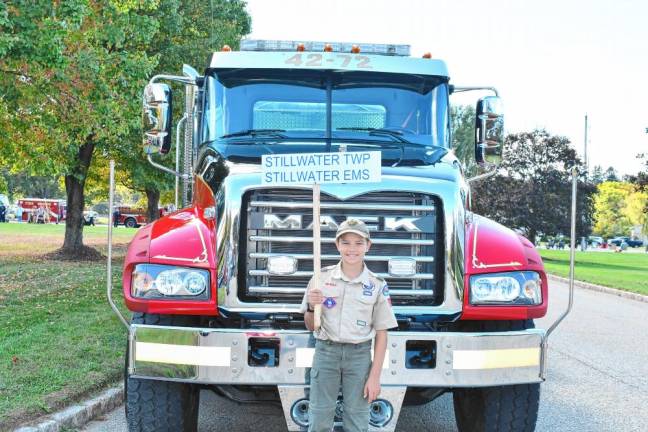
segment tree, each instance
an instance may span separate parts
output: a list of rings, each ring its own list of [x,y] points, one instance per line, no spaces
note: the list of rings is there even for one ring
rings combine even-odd
[[[488,216],[501,223],[524,231],[527,237],[533,241],[539,232],[547,235],[566,234],[570,232],[571,196],[571,186],[570,169],[574,165],[579,168],[577,211],[577,236],[588,235],[591,230],[593,184],[587,182],[582,161],[578,158],[568,139],[560,136],[553,136],[543,130],[507,135],[504,151],[504,160],[494,178],[480,181],[473,185],[472,200],[475,212]]]
[[[474,151],[475,145],[475,123],[476,111],[474,107],[469,105],[459,105],[451,108],[453,146],[456,157],[462,162],[466,176],[470,177],[476,174],[479,168],[475,161]]]
[[[204,63],[211,53],[226,44],[235,49],[239,44],[241,37],[249,33],[252,26],[243,1],[219,0],[208,2],[196,0],[189,1],[165,0],[159,4],[159,12],[167,18],[147,50],[147,54],[160,60],[151,74],[181,74],[182,65],[186,63],[198,68],[205,67]],[[118,168],[127,172],[122,181],[126,185],[145,194],[147,198],[147,215],[150,221],[159,217],[158,207],[161,193],[173,189],[175,181],[173,177],[151,166],[144,158],[140,147],[137,143],[141,142],[142,131],[138,127],[129,143],[129,147],[121,149]],[[181,117],[183,105],[177,101],[185,95],[182,91],[177,93],[174,112],[176,120]],[[175,161],[174,153],[167,155],[167,161]]]
[[[12,201],[19,197],[55,198],[60,199],[64,198],[65,194],[60,185],[60,178],[45,176],[33,176],[27,171],[12,173],[6,169],[0,170],[0,184],[4,182],[7,194]]]
[[[133,1],[123,0],[70,0],[65,2],[15,2],[0,9],[0,24],[3,36],[0,40],[0,136],[4,157],[11,160],[13,166],[27,168],[41,175],[63,175],[67,198],[66,237],[58,255],[65,258],[97,257],[97,252],[83,245],[83,230],[84,188],[95,150],[105,151],[128,136],[139,116],[139,95],[146,78],[158,61],[148,57],[145,49],[160,25],[153,15],[157,3],[153,0]]]
[[[605,237],[611,237],[619,235],[627,235],[633,225],[643,225],[645,221],[645,214],[642,212],[646,201],[646,193],[638,191],[630,183],[613,181],[607,181],[598,185],[597,193],[594,198],[595,220],[595,231]]]
[[[590,177],[590,181],[594,184],[597,185],[605,181],[604,172],[603,174],[603,169],[600,165],[596,165],[593,169]]]
[[[605,181],[612,181],[616,182],[620,181],[616,169],[610,166],[605,171],[603,175]]]
[[[648,154],[638,154],[636,158],[643,160],[644,164],[644,170],[639,172],[635,175],[628,176],[627,181],[633,184],[637,192],[645,194],[648,194]],[[648,199],[644,201],[644,206],[641,212],[643,216],[643,222],[638,225],[642,225],[644,234],[648,234]]]
[[[115,156],[127,174],[144,169],[146,163],[137,144],[141,139],[140,113],[141,91],[158,66],[171,59],[204,57],[205,45],[200,43],[208,36],[212,42],[227,40],[229,36],[249,31],[249,19],[242,1],[183,2],[178,0],[69,0],[65,2],[14,2],[10,6],[0,2],[0,143],[0,161],[6,161],[15,169],[28,169],[39,175],[64,176],[68,210],[64,243],[58,255],[69,258],[96,257],[97,253],[83,245],[83,213],[86,181],[92,177],[94,156],[98,154],[105,160]],[[144,190],[161,183],[148,180],[153,176],[146,173],[139,177],[145,179]],[[139,157],[136,163],[134,156],[136,148]]]

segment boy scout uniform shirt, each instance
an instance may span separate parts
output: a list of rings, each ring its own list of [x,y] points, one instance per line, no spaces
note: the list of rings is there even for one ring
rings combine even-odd
[[[365,265],[362,273],[357,277],[351,280],[342,272],[340,262],[336,265],[324,268],[321,273],[321,283],[320,287],[324,300],[322,304],[321,328],[313,333],[317,339],[356,344],[373,339],[377,330],[384,330],[397,327],[397,321],[392,310],[387,283],[371,272]],[[313,279],[311,279],[301,304],[300,312],[306,313],[308,305],[308,291],[312,286]]]

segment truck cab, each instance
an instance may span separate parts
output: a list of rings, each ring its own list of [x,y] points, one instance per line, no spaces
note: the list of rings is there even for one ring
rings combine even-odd
[[[544,330],[534,328],[533,320],[547,314],[548,284],[542,261],[531,242],[509,229],[470,211],[471,185],[452,149],[449,95],[468,89],[451,86],[447,67],[442,60],[410,57],[408,46],[392,45],[307,43],[246,40],[239,51],[226,50],[214,54],[201,76],[188,67],[183,77],[155,76],[144,92],[145,151],[153,164],[153,155],[170,153],[172,88],[156,81],[168,79],[186,84],[184,127],[183,173],[162,167],[182,178],[186,206],[140,229],[129,247],[123,271],[124,299],[134,315],[130,324],[126,376],[127,420],[131,431],[167,422],[171,430],[196,430],[199,389],[209,387],[230,398],[247,400],[261,394],[281,400],[289,431],[308,428],[309,375],[315,340],[305,327],[298,307],[313,271],[313,206],[311,185],[277,187],[263,184],[262,156],[282,157],[317,153],[346,154],[369,151],[381,152],[381,183],[361,183],[363,172],[351,173],[348,184],[321,184],[321,260],[324,267],[340,260],[334,246],[335,230],[347,218],[361,219],[370,228],[373,246],[366,258],[367,266],[387,282],[399,327],[389,332],[388,350],[383,368],[381,397],[371,405],[371,429],[394,431],[402,405],[426,403],[447,392],[452,392],[459,431],[527,431],[535,428],[545,355]],[[503,116],[497,95],[481,98],[477,105],[475,159],[491,169],[502,158]],[[148,394],[163,395],[169,403],[160,405],[144,397]],[[342,415],[344,402],[340,398],[338,414]]]

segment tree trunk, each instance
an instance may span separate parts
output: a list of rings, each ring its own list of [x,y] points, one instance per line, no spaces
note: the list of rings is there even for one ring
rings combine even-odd
[[[72,172],[65,176],[65,183],[67,200],[66,219],[66,225],[64,243],[62,247],[58,252],[62,257],[70,259],[82,259],[93,258],[100,254],[92,249],[88,248],[83,245],[83,212],[85,203],[84,192],[85,183],[90,165],[95,144],[91,135],[82,146],[80,146],[77,155],[76,165]]]
[[[159,207],[160,191],[155,187],[146,187],[145,191],[147,198],[147,218],[149,222],[159,219]]]

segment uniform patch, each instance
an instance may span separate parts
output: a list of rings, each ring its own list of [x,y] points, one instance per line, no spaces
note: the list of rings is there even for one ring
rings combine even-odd
[[[392,305],[392,301],[390,296],[388,287],[387,283],[385,283],[382,288],[382,293],[385,298],[386,296],[386,299],[390,306]]]
[[[375,285],[370,280],[369,284],[362,284],[363,294],[365,296],[371,296],[373,295],[373,291],[375,287]]]
[[[329,297],[324,300],[323,305],[329,309],[333,308],[336,304],[336,302],[333,298]]]
[[[367,325],[366,321],[361,320],[357,320],[357,325],[359,326],[363,326],[363,327]]]
[[[335,283],[327,282],[323,285],[331,287],[336,287],[337,285]]]

